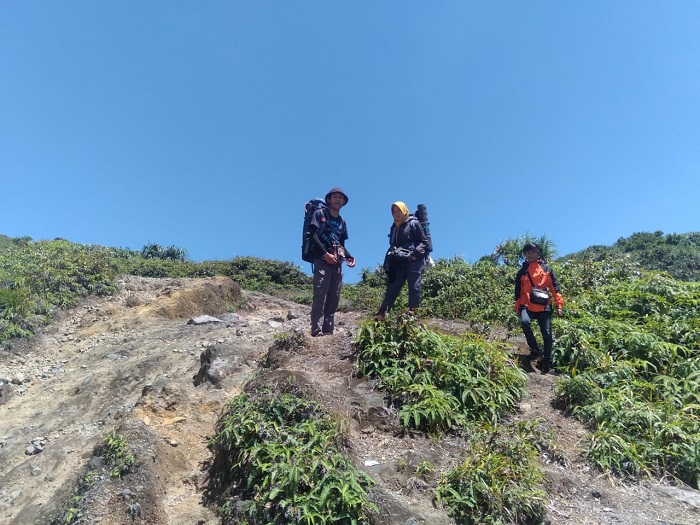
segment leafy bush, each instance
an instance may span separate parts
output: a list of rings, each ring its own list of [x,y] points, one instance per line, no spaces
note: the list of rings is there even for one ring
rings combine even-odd
[[[543,474],[537,460],[539,453],[552,450],[552,437],[546,435],[536,420],[529,422],[509,423],[498,428],[488,427],[470,429],[469,436],[460,465],[442,475],[435,492],[437,501],[443,504],[458,524],[541,524],[546,514],[546,493],[542,490]]]
[[[571,371],[571,376],[558,382],[557,394],[571,411],[592,427],[593,433],[583,446],[590,460],[604,470],[635,479],[644,476],[672,476],[697,488],[700,480],[700,394],[700,293],[700,284],[677,281],[664,273],[642,273],[635,277],[609,280],[579,295],[568,319],[555,325],[557,340],[555,354],[557,362]]]
[[[141,257],[145,259],[159,259],[177,261],[183,261],[187,259],[187,251],[174,245],[165,248],[159,244],[151,243],[143,247],[141,253]]]
[[[219,460],[223,465],[223,484],[230,487],[223,497],[221,503],[224,524],[237,523],[249,525],[275,523],[296,523],[306,525],[317,523],[360,524],[369,523],[369,516],[378,510],[368,499],[366,491],[373,483],[370,477],[356,468],[343,453],[338,423],[317,404],[307,399],[293,383],[286,383],[278,394],[266,389],[240,395],[231,400],[216,426],[216,433],[211,443]],[[243,505],[232,505],[233,501],[241,501]]]
[[[110,477],[115,478],[121,478],[121,476],[130,471],[134,463],[135,459],[133,454],[129,448],[126,438],[115,431],[111,431],[98,446],[95,451],[95,455],[103,458],[106,466],[110,471]]]
[[[381,380],[381,386],[389,392],[393,402],[400,410],[399,416],[403,425],[432,432],[463,426],[469,421],[497,422],[503,413],[515,410],[524,388],[526,378],[524,372],[514,365],[506,350],[475,335],[466,335],[461,338],[439,334],[421,326],[410,314],[388,316],[385,322],[367,322],[359,330],[354,344],[357,349],[360,373]]]

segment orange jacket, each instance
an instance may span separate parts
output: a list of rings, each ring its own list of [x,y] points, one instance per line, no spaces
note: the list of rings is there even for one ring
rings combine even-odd
[[[564,304],[563,298],[560,292],[558,281],[553,271],[548,265],[537,262],[529,263],[525,262],[518,272],[515,279],[515,302],[514,307],[517,314],[523,306],[529,310],[535,312],[539,312],[543,311],[552,304],[552,298],[557,308],[563,308]],[[535,287],[548,290],[550,295],[548,305],[535,304],[530,302],[530,292],[533,287],[533,283]],[[528,271],[533,281],[531,282],[528,276]]]

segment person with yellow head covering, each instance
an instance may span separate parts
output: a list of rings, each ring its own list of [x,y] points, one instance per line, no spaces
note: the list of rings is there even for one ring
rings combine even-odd
[[[387,291],[375,318],[379,321],[384,320],[386,314],[393,306],[405,283],[408,283],[409,309],[414,310],[419,307],[422,276],[428,244],[426,235],[418,219],[410,214],[408,208],[404,202],[398,201],[392,204],[391,211],[394,221],[390,228],[389,237],[390,248],[385,258],[384,268],[388,277]]]

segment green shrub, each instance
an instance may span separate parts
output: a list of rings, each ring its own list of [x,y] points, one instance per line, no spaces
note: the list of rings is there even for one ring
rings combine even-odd
[[[382,388],[386,389],[400,412],[400,420],[403,425],[431,432],[442,431],[462,426],[468,421],[482,421],[495,422],[505,413],[514,411],[522,394],[526,378],[524,372],[514,365],[506,350],[475,335],[465,335],[461,338],[439,334],[422,326],[410,314],[388,315],[385,322],[367,322],[359,330],[354,344],[358,352],[358,361],[360,373],[369,377],[380,379]]]
[[[596,290],[584,291],[578,296],[569,318],[555,325],[555,358],[558,363],[572,373],[557,383],[557,395],[567,408],[592,427],[593,434],[582,444],[590,460],[604,470],[635,479],[645,476],[673,476],[697,488],[700,475],[700,456],[697,451],[700,440],[699,394],[700,384],[700,284],[677,281],[667,275],[654,272],[642,272],[632,278],[611,279],[596,285]]]
[[[542,452],[551,450],[553,438],[542,431],[537,421],[508,423],[498,428],[486,427],[470,429],[469,435],[460,465],[450,471],[443,473],[435,490],[436,500],[444,505],[458,524],[535,524],[542,523],[546,514],[546,493],[542,490],[543,474],[538,461],[538,455]]]
[[[286,383],[278,394],[266,389],[240,395],[231,400],[216,426],[216,433],[211,443],[219,460],[223,466],[223,485],[231,487],[221,501],[223,522],[244,524],[293,523],[308,525],[315,523],[336,523],[345,525],[369,523],[369,516],[379,510],[368,499],[366,491],[373,483],[370,477],[356,468],[344,454],[338,422],[314,402],[307,399],[293,383]],[[232,501],[246,501],[244,508],[232,505]]]

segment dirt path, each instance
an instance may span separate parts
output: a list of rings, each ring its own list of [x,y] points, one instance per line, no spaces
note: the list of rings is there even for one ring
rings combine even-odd
[[[199,525],[220,523],[214,511],[202,504],[210,455],[206,445],[224,405],[259,370],[259,361],[270,357],[275,366],[259,380],[272,381],[294,374],[314,391],[319,401],[348,420],[352,455],[379,483],[374,495],[383,511],[378,523],[397,525],[409,523],[449,524],[454,522],[432,504],[431,479],[417,478],[413,470],[420,461],[428,460],[438,469],[452,463],[459,453],[459,441],[450,438],[437,442],[419,434],[401,436],[396,430],[396,415],[384,408],[382,395],[373,383],[354,378],[351,342],[360,314],[341,312],[335,336],[310,339],[304,351],[282,355],[268,355],[276,332],[307,329],[309,308],[260,294],[240,292],[230,279],[156,279],[126,278],[115,297],[89,301],[62,316],[33,341],[14,344],[10,351],[0,353],[0,380],[12,381],[0,398],[0,523],[11,525],[41,523],[66,504],[97,443],[114,427],[125,434],[136,450],[138,468],[135,473],[101,487],[83,513],[81,523]],[[551,523],[594,524],[700,524],[700,514],[693,504],[682,503],[654,485],[624,486],[592,472],[576,449],[587,430],[552,406],[554,378],[531,373],[519,418],[544,418],[554,429],[567,465],[547,464]],[[202,352],[217,345],[230,351],[225,378],[196,385],[193,379],[200,370]],[[199,325],[187,324],[188,320],[205,314],[216,315],[225,322]],[[235,314],[222,315],[230,305],[249,305]],[[697,497],[695,490],[680,495]]]

